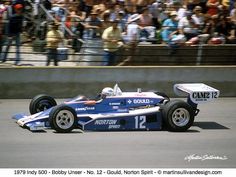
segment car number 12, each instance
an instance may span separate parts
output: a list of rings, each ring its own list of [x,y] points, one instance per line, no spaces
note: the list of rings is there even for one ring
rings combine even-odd
[[[146,120],[146,116],[135,116],[135,128],[138,129],[145,129],[146,128],[145,124]]]

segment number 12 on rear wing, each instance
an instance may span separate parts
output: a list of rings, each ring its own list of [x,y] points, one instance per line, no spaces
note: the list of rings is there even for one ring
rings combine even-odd
[[[195,104],[204,103],[212,101],[220,96],[220,91],[214,88],[202,83],[189,83],[187,84],[175,84],[174,87],[174,91],[177,95],[182,96],[186,96],[184,95],[188,94],[190,101],[194,103]]]

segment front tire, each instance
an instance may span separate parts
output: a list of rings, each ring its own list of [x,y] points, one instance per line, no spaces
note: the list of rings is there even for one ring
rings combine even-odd
[[[31,114],[34,114],[48,109],[52,107],[57,105],[57,104],[54,98],[48,95],[42,94],[35,96],[31,101],[29,106],[29,110]]]
[[[72,131],[77,125],[77,117],[76,113],[74,109],[68,106],[64,105],[60,105],[53,108],[49,115],[49,120],[51,127],[57,131],[57,132],[62,133],[67,133]]]
[[[187,130],[193,125],[194,119],[194,111],[192,107],[187,103],[183,101],[179,100],[175,100],[168,102],[163,108],[163,114],[164,122],[166,125],[168,130],[170,131],[179,132],[183,132]]]

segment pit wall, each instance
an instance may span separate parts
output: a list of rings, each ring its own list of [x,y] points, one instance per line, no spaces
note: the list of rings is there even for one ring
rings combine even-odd
[[[117,82],[123,91],[135,91],[141,87],[143,91],[154,90],[165,92],[165,93],[174,98],[173,85],[176,83],[205,83],[220,90],[220,97],[236,97],[236,66],[223,66],[225,67],[217,66],[179,66],[175,67],[167,66],[162,67],[70,67],[67,68],[63,67],[24,67],[0,68],[0,99],[15,98],[31,98],[38,94],[45,93],[53,96],[57,98],[66,98],[73,97],[77,95],[85,95],[91,97],[99,93],[103,87],[113,87]]]

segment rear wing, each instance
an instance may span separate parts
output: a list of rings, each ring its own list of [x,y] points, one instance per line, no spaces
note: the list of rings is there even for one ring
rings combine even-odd
[[[188,95],[190,100],[194,103],[197,104],[201,103],[205,103],[213,100],[219,97],[220,93],[220,91],[214,88],[202,83],[189,83],[187,84],[175,84],[174,86],[174,90],[175,94],[179,95],[180,96],[186,96],[186,94]]]

